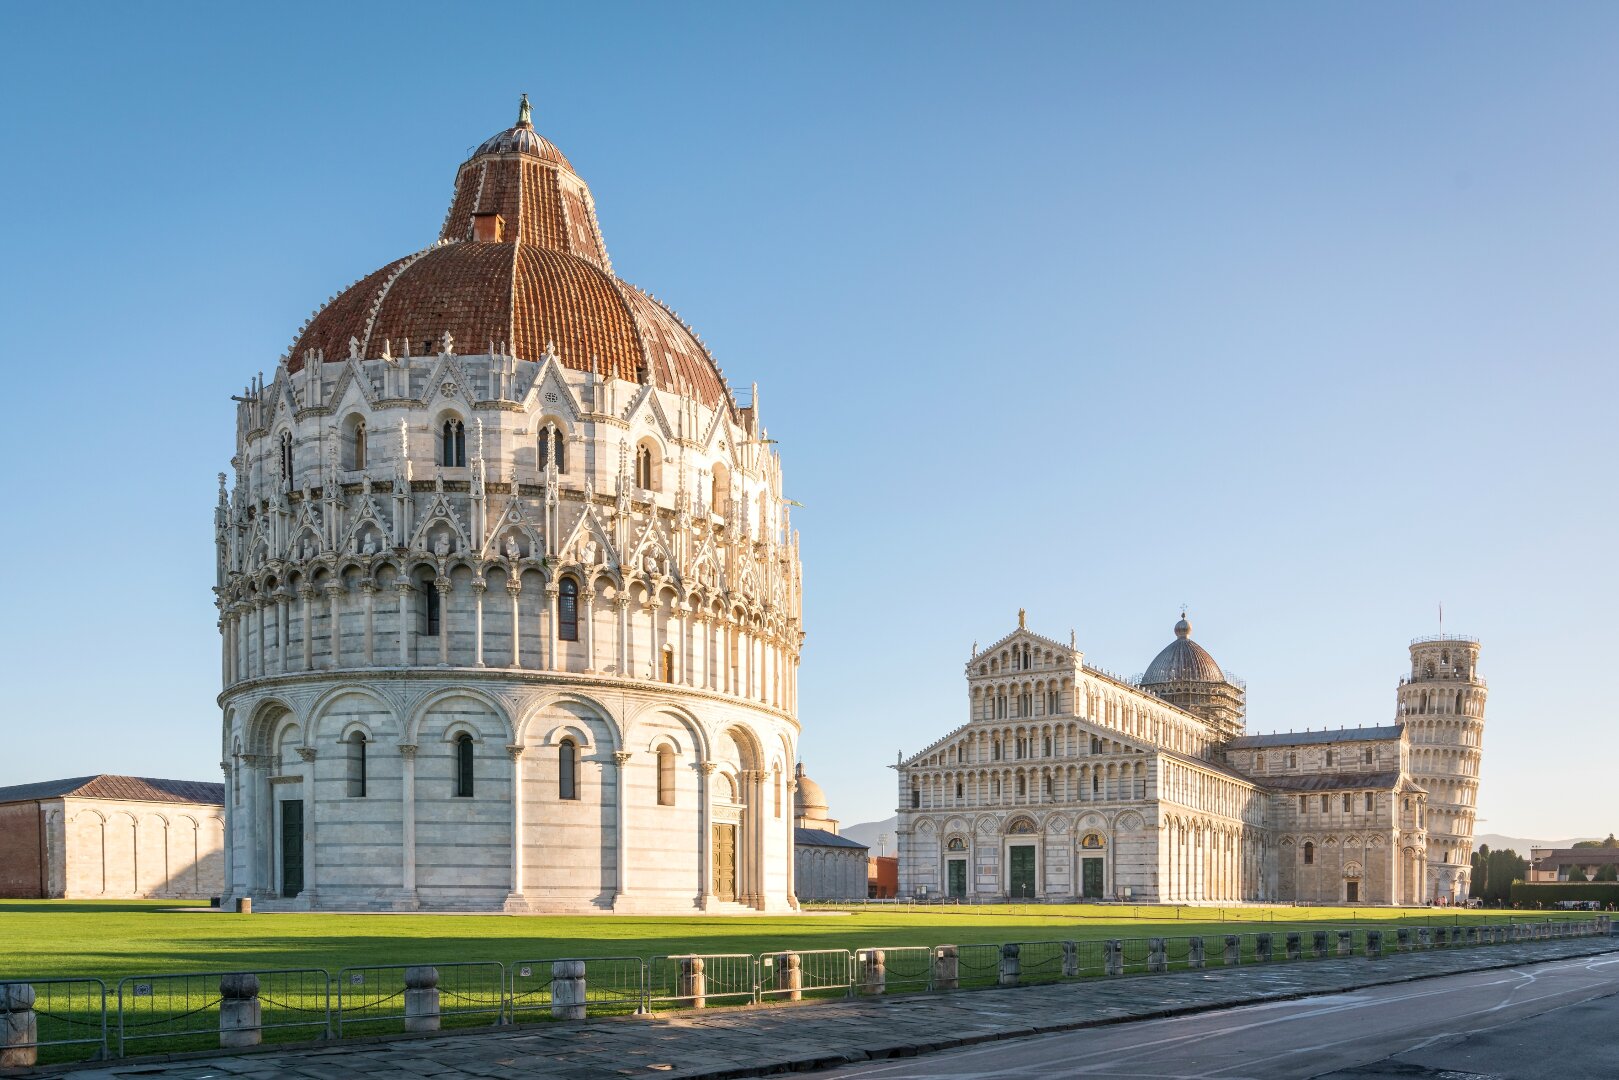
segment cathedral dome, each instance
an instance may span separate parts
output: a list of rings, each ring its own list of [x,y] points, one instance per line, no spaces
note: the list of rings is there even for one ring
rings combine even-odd
[[[537,362],[550,350],[566,367],[653,385],[713,405],[733,400],[720,370],[694,332],[663,304],[613,275],[589,190],[559,150],[532,130],[525,96],[518,124],[486,140],[459,169],[449,211],[437,243],[371,273],[329,301],[301,330],[288,358],[288,371],[297,372],[312,352],[330,361],[439,351],[447,334],[455,351],[476,355],[491,350]]]
[[[822,819],[826,817],[829,806],[825,793],[820,785],[804,773],[801,763],[797,767],[796,781],[797,785],[794,795],[796,816]]]
[[[1142,686],[1157,686],[1177,683],[1196,682],[1220,683],[1226,681],[1225,675],[1209,653],[1190,638],[1191,628],[1184,612],[1174,628],[1176,639],[1162,650],[1154,659],[1141,679]]]

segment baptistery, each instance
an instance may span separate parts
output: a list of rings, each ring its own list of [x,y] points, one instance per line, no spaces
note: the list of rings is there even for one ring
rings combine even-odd
[[[435,241],[380,268],[330,298],[299,330],[269,381],[256,376],[236,399],[234,483],[221,473],[216,526],[229,900],[252,898],[259,907],[325,910],[679,911],[792,908],[797,673],[801,641],[801,570],[778,458],[760,420],[758,389],[740,402],[702,341],[669,307],[614,275],[589,189],[566,157],[534,128],[525,96],[516,125],[485,140],[457,170],[448,213]]]

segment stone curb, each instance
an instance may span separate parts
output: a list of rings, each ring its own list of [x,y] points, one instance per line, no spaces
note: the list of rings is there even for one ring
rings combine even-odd
[[[1619,951],[1619,940],[1593,937],[1586,948],[1542,958],[1519,958],[1447,971],[1374,977],[1335,987],[1250,994],[1229,999],[1166,1008],[1120,1016],[1086,1018],[1058,1024],[1009,1028],[952,1038],[860,1048],[698,1072],[679,1072],[679,1080],[733,1080],[794,1072],[812,1072],[863,1062],[912,1057],[985,1043],[1184,1016],[1255,1005],[1352,992],[1371,987],[1403,984],[1462,974],[1558,962]],[[102,1061],[88,1061],[24,1070],[0,1070],[0,1076],[24,1078],[138,1069],[144,1066],[264,1056],[275,1053],[324,1050],[333,1055],[362,1046],[395,1045],[509,1031],[528,1025],[491,1025],[413,1034],[400,1033],[269,1044],[224,1054],[219,1049],[123,1057]],[[795,1003],[775,1002],[726,1007],[722,1010],[674,1010],[657,1014],[658,1018],[699,1018],[791,1009],[813,1013],[817,1006],[846,1004],[848,998]],[[644,1014],[592,1018],[572,1025],[579,1028],[648,1022]],[[969,990],[950,994],[917,993],[892,996],[896,1000],[914,1001],[931,996],[946,999],[980,991]],[[1014,991],[1051,988],[1062,983],[1038,983],[1009,988],[984,988]],[[1165,977],[1158,973],[1143,972],[1121,977],[1123,981]],[[1257,964],[1230,970],[1255,970]],[[880,1007],[883,1001],[874,998],[869,1004]]]

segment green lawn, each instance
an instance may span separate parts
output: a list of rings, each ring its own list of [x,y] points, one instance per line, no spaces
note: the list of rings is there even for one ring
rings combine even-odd
[[[128,975],[208,971],[317,967],[334,973],[346,966],[486,960],[506,962],[564,957],[641,956],[687,953],[758,953],[771,951],[1149,937],[1377,925],[1452,924],[1506,919],[1509,913],[1419,910],[1278,907],[1204,908],[1033,905],[960,909],[853,909],[846,915],[819,908],[812,914],[784,917],[594,917],[272,914],[237,915],[196,907],[178,911],[172,902],[0,901],[0,978],[92,975],[111,982]]]

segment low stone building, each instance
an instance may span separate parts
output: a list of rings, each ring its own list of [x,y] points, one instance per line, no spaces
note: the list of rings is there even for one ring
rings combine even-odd
[[[1566,848],[1531,847],[1528,880],[1532,883],[1542,883],[1619,880],[1619,848],[1605,846]]]
[[[838,820],[830,818],[826,797],[820,786],[806,775],[801,763],[796,766],[794,805],[795,844],[795,896],[801,900],[848,900],[867,896],[867,846],[838,834]]]
[[[219,896],[223,885],[223,788],[221,784],[103,774],[0,788],[0,897],[70,899],[195,899]]]

